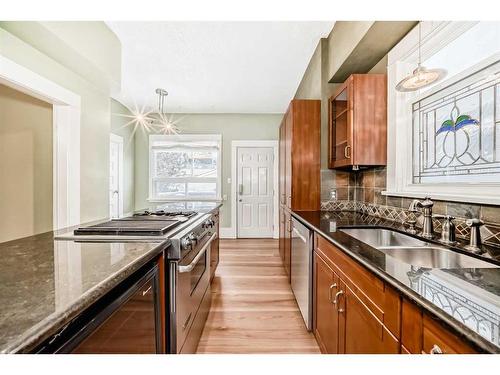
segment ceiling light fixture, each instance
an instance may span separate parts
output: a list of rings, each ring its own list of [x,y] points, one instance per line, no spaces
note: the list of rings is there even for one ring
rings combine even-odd
[[[437,81],[443,78],[447,74],[446,70],[442,69],[428,69],[421,65],[421,22],[419,22],[418,27],[419,38],[418,43],[418,64],[417,68],[413,72],[413,73],[402,80],[396,85],[396,90],[402,92],[410,92],[418,90],[424,87],[428,86]]]
[[[158,106],[158,117],[156,125],[157,125],[159,131],[165,134],[170,135],[174,134],[174,135],[179,133],[179,130],[175,123],[170,116],[169,118],[164,109],[164,102],[167,95],[168,97],[168,93],[165,89],[158,88],[154,91],[159,95]]]

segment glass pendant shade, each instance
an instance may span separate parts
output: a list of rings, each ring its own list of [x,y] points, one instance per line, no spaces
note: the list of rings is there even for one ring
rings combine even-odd
[[[442,69],[427,69],[420,65],[413,71],[411,75],[405,78],[396,85],[396,90],[402,92],[408,92],[415,91],[424,87],[428,86],[437,81],[443,78],[446,74],[446,70]]]

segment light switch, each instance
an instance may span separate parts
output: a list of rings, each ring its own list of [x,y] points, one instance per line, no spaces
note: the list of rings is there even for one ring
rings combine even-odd
[[[227,178],[227,183],[230,184],[231,182],[231,178]]]
[[[223,201],[227,201],[227,195],[224,194],[223,197]]]

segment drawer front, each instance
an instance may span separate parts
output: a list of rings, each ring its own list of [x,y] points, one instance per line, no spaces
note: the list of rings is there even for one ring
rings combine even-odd
[[[424,315],[423,322],[423,344],[422,353],[431,354],[469,354],[478,353],[472,347],[463,342],[463,340],[458,337],[428,315]]]
[[[352,291],[391,332],[398,338],[400,334],[400,319],[401,299],[398,292],[385,284],[382,280],[335,246],[321,236],[316,234],[317,251],[323,258],[328,260],[332,268],[346,283]]]

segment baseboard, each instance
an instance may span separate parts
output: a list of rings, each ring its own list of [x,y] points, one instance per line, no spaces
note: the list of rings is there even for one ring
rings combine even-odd
[[[236,237],[236,233],[235,228],[231,227],[220,227],[220,238],[225,239],[235,239]]]

